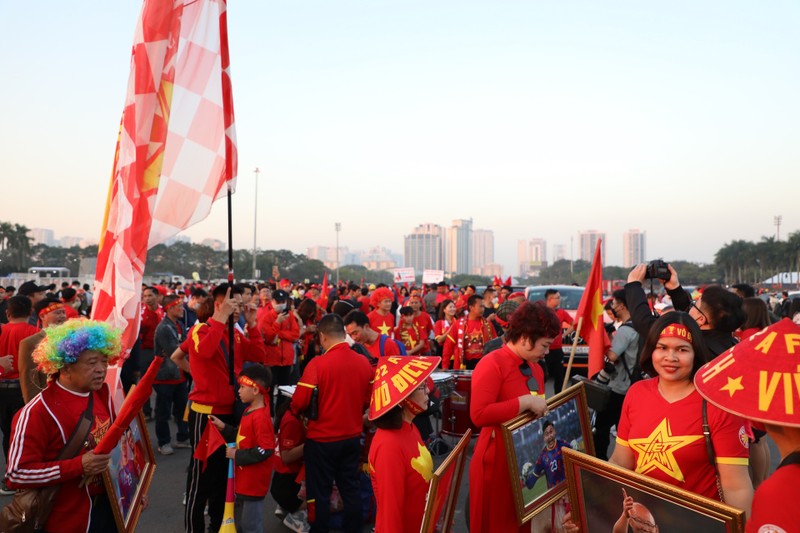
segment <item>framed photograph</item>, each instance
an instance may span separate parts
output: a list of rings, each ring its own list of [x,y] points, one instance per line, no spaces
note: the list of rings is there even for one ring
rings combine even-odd
[[[547,400],[549,414],[537,419],[532,413],[525,413],[503,424],[503,437],[508,459],[518,523],[523,524],[545,509],[551,509],[550,523],[559,524],[567,509],[567,486],[561,449],[572,449],[594,455],[594,450],[589,413],[584,385],[580,383]]]
[[[134,531],[142,508],[142,499],[146,493],[153,478],[155,467],[155,460],[145,422],[143,413],[139,412],[123,435],[116,447],[111,452],[111,466],[103,475],[104,482],[115,517],[118,531],[129,533]]]
[[[744,511],[619,467],[593,457],[571,450],[565,450],[564,455],[572,517],[585,533],[627,532],[629,527],[634,531],[671,531],[713,533],[726,533],[743,532],[745,523]]]
[[[449,533],[452,529],[454,516],[467,453],[467,448],[470,442],[472,430],[468,428],[457,444],[435,472],[431,480],[426,502],[425,511],[422,524],[421,533]]]

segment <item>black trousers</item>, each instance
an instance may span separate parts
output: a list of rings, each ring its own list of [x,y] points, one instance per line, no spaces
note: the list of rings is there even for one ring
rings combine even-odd
[[[304,456],[306,464],[306,479],[307,501],[311,526],[311,533],[325,533],[329,532],[330,498],[333,481],[335,481],[343,501],[344,509],[344,523],[343,532],[348,533],[360,533],[362,525],[362,513],[360,497],[359,463],[361,450],[360,437],[331,442],[320,442],[307,438],[304,449]]]
[[[545,357],[548,375],[554,379],[554,394],[557,394],[561,391],[566,371],[563,365],[564,351],[560,348],[555,349],[551,349]]]
[[[0,387],[0,429],[3,433],[2,442],[3,451],[6,463],[8,465],[8,454],[10,443],[10,438],[12,427],[12,421],[14,416],[25,404],[22,395],[21,389],[18,381],[11,386],[4,386]],[[11,382],[0,382],[5,385],[13,383]]]
[[[610,443],[610,431],[611,427],[619,422],[623,403],[625,395],[621,395],[611,391],[608,403],[605,410],[596,413],[595,424],[594,444],[597,458],[604,460],[608,459],[607,454]]]
[[[193,457],[195,447],[200,440],[209,416],[190,411],[189,416],[190,439],[192,446],[192,457],[187,477],[185,520],[186,533],[206,533],[204,510],[207,502],[209,510],[209,531],[218,531],[222,521],[227,487],[228,461],[225,456],[225,445],[219,448],[207,459],[205,471],[202,467],[202,462]],[[234,424],[234,415],[214,415],[227,424]]]
[[[295,481],[298,473],[284,473],[274,472],[270,489],[270,493],[279,506],[289,513],[294,513],[299,509],[302,503],[298,496],[301,485]]]
[[[270,366],[272,377],[271,397],[272,403],[272,413],[276,413],[279,405],[285,402],[289,402],[291,399],[280,394],[278,390],[278,386],[283,385],[292,385],[297,383],[293,378],[293,365],[287,366]]]

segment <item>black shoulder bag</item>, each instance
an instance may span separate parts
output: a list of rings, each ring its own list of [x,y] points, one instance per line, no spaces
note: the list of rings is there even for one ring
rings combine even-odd
[[[707,452],[710,462],[714,468],[719,497],[721,502],[725,503],[724,495],[720,479],[718,467],[716,461],[716,457],[711,438],[710,426],[708,421],[707,408],[707,401],[703,398],[702,405],[703,432],[707,448]]]
[[[51,511],[60,486],[59,484],[45,487],[17,490],[11,503],[2,509],[0,516],[0,531],[7,533],[34,533],[42,531]],[[76,457],[82,449],[93,423],[93,394],[90,393],[87,407],[66,444],[55,460],[63,460]]]

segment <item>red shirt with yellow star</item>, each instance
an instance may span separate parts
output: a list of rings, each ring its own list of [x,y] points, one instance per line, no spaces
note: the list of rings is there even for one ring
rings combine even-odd
[[[271,453],[275,447],[275,439],[269,406],[255,409],[249,408],[243,414],[236,437],[236,444],[237,448],[234,477],[236,494],[257,497],[265,497],[269,489],[273,467],[270,459]],[[248,452],[246,461],[242,452]]]
[[[384,315],[379,313],[376,309],[368,314],[369,323],[372,330],[385,335],[392,337],[395,326],[394,316],[390,313]]]
[[[377,514],[375,526],[375,533],[418,533],[421,527],[429,484],[433,474],[433,462],[429,451],[422,443],[419,431],[413,424],[403,422],[401,428],[395,430],[377,429],[369,453],[369,469],[377,505]]]
[[[625,398],[618,427],[617,444],[630,448],[636,459],[635,471],[648,476],[713,499],[719,499],[715,469],[710,463],[702,428],[702,398],[697,391],[678,401],[670,403],[662,397],[658,390],[658,377],[635,383],[629,390]],[[744,420],[731,414],[727,413],[708,403],[707,411],[712,441],[718,464],[748,465],[749,449]]]
[[[416,325],[412,324],[411,326],[401,325],[394,329],[394,338],[401,342],[405,345],[407,352],[410,353],[421,341],[420,332]]]

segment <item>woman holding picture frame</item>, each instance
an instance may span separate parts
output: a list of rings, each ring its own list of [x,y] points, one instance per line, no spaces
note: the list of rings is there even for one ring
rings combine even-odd
[[[554,311],[541,303],[524,302],[511,316],[505,338],[507,344],[482,358],[474,371],[470,414],[475,425],[481,428],[470,466],[469,478],[470,528],[471,533],[511,532],[530,533],[531,523],[518,524],[513,495],[510,475],[500,425],[527,410],[539,416],[546,414],[545,387],[543,370],[538,362],[543,359],[556,336],[561,334],[560,322]]]
[[[698,369],[710,359],[698,326],[688,313],[670,312],[656,320],[649,332],[640,357],[642,370],[656,377],[638,382],[631,386],[623,404],[615,448],[609,462],[706,497],[719,500],[744,510],[749,516],[753,495],[753,489],[748,472],[748,442],[744,420],[705,402],[695,389],[693,379]],[[704,437],[704,424],[707,419],[711,437]]]

